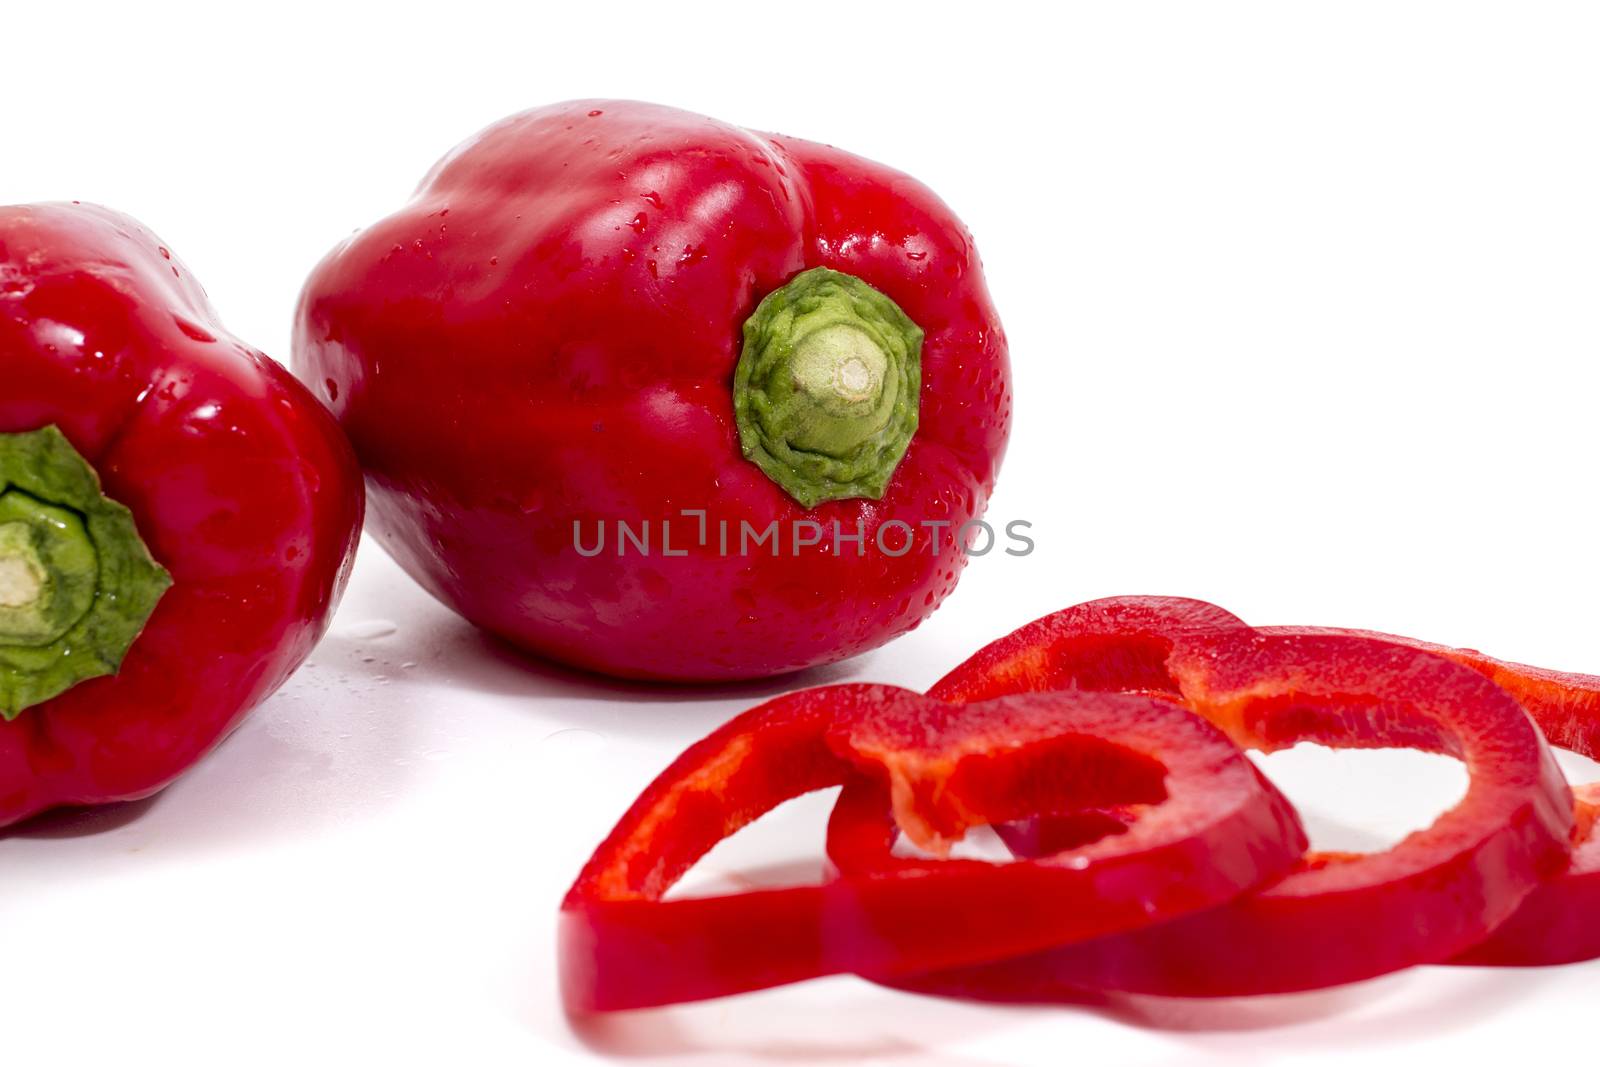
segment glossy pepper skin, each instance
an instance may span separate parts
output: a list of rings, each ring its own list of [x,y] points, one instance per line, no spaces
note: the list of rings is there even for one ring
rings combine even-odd
[[[532,651],[592,670],[637,677],[706,680],[761,676],[836,660],[872,648],[916,626],[954,586],[964,558],[951,547],[951,532],[984,511],[1007,438],[1011,408],[1007,346],[968,231],[928,189],[903,174],[826,146],[758,133],[670,108],[632,102],[578,101],[523,113],[487,129],[440,161],[405,208],[339,245],[311,275],[302,299],[295,340],[295,369],[335,410],[367,472],[375,537],[421,585],[476,624]],[[915,431],[877,500],[865,495],[806,504],[741,450],[748,442],[734,400],[746,324],[761,303],[818,267],[845,274],[887,297],[921,333],[919,402],[895,432]],[[618,554],[616,521],[652,527],[651,555]],[[776,559],[766,546],[740,552],[741,523],[758,533],[776,521],[783,543]],[[575,551],[575,523],[589,549],[603,523],[609,536],[598,556]],[[903,556],[874,550],[879,529],[891,551],[905,544],[900,522],[915,532]],[[865,540],[832,553],[833,526]],[[826,531],[822,545],[793,547],[814,535],[806,519]],[[750,449],[781,476],[784,461]],[[913,329],[896,335],[914,349]]]
[[[114,672],[90,678],[0,720],[0,825],[49,808],[139,798],[163,787],[207,752],[300,664],[323,631],[348,574],[362,515],[362,486],[354,457],[327,411],[286,370],[223,331],[197,281],[155,236],[129,217],[78,203],[0,208],[0,451],[29,435],[57,440],[53,426],[97,475],[103,495],[130,513],[144,547],[170,580]],[[0,633],[0,675],[23,653]],[[13,578],[27,570],[12,557]]]

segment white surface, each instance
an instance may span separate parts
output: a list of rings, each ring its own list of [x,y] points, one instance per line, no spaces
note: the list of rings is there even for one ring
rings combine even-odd
[[[980,559],[928,625],[887,649],[821,675],[924,685],[976,645],[1039,613],[1109,592],[1206,596],[1255,622],[1354,625],[1415,634],[1553,666],[1600,670],[1594,398],[1600,382],[1600,25],[1582,4],[1069,5],[1030,15],[998,5],[570,6],[455,4],[9,5],[0,20],[8,96],[0,200],[97,199],[141,217],[189,261],[236,332],[282,356],[299,280],[332,242],[397,205],[435,157],[486,122],[523,107],[579,95],[638,96],[838,144],[912,171],[942,192],[975,231],[1014,350],[1017,428],[991,518],[1033,520],[1040,550],[1027,559]],[[1149,1064],[1503,1062],[1535,1048],[1589,1048],[1600,964],[1527,973],[1428,968],[1329,994],[1207,1005],[1138,1004],[1119,1016],[916,1001],[845,978],[621,1020],[579,1039],[554,1002],[551,936],[558,895],[617,813],[678,748],[780,684],[709,693],[617,687],[521,660],[453,619],[368,547],[335,630],[307,667],[214,756],[153,803],[34,825],[0,841],[0,1058],[8,1063],[171,1062],[555,1063],[601,1056],[665,1063]],[[1326,843],[1371,847],[1424,823],[1460,789],[1459,768],[1417,756],[1294,754],[1268,763]],[[710,877],[815,856],[823,804],[799,803],[712,856]]]

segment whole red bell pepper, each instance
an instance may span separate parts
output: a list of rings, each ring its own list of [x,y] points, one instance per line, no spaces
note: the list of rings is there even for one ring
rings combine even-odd
[[[830,147],[748,130],[673,109],[634,102],[578,101],[530,111],[494,125],[441,160],[407,207],[340,245],[310,276],[298,315],[294,366],[336,411],[367,472],[376,538],[425,588],[473,622],[526,648],[583,667],[630,676],[700,680],[760,676],[838,659],[874,647],[918,624],[953,587],[966,558],[956,542],[995,551],[982,528],[964,526],[983,512],[997,473],[1012,413],[1007,347],[970,235],[943,203],[912,178]]]
[[[95,206],[52,204],[0,209],[0,826],[50,807],[138,798],[159,789],[208,751],[302,661],[322,632],[347,576],[362,516],[362,483],[353,456],[325,409],[286,370],[224,332],[195,278],[155,237],[132,219]]]

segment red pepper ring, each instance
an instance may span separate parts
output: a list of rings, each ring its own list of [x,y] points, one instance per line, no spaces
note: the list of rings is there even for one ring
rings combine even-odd
[[[929,695],[947,701],[973,701],[1022,692],[1066,687],[1096,691],[1140,692],[1179,697],[1179,690],[1166,664],[1176,642],[1194,637],[1250,629],[1244,621],[1215,605],[1194,599],[1154,596],[1122,596],[1086,602],[1049,614],[987,645],[951,671],[929,690]]]
[[[1572,863],[1565,873],[1541,886],[1525,900],[1517,912],[1485,940],[1449,962],[1472,965],[1527,966],[1562,964],[1600,958],[1600,840],[1595,835],[1595,810],[1600,804],[1600,782],[1574,788],[1576,827]],[[1458,649],[1386,634],[1322,628],[1274,627],[1260,630],[1264,633],[1332,633],[1361,634],[1433,652],[1477,670],[1517,699],[1552,744],[1594,759],[1600,759],[1600,677],[1552,670],[1498,660],[1471,649]]]
[[[1461,757],[1473,774],[1467,794],[1457,807],[1387,852],[1370,855],[1314,855],[1283,881],[1216,909],[1118,936],[894,983],[905,988],[990,999],[1077,999],[1085,988],[1184,996],[1230,996],[1303,990],[1368,978],[1414,964],[1444,960],[1476,943],[1514,912],[1524,897],[1568,863],[1572,822],[1570,795],[1543,739],[1513,699],[1477,673],[1426,651],[1366,637],[1343,635],[1272,636],[1235,628],[1177,636],[1166,662],[1168,683],[1152,687],[1147,674],[1137,678],[1140,689],[1170,689],[1244,745],[1268,751],[1308,740],[1339,747],[1412,747]],[[1011,682],[1071,688],[1085,683],[1070,655],[1057,662],[1045,654]],[[979,678],[964,664],[934,688],[936,692],[994,691],[998,678]],[[1114,616],[1116,608],[1147,608],[1153,601],[1133,598],[1067,609],[1086,624]],[[834,856],[844,872],[858,875],[890,862],[886,851],[869,860],[853,845]],[[1022,648],[997,657],[992,648],[968,663],[1023,662]],[[1027,628],[1061,646],[1063,627]],[[1083,635],[1114,644],[1115,631]]]
[[[1170,702],[1126,693],[1033,693],[963,706],[889,686],[840,685],[793,693],[747,711],[687,751],[647,788],[590,860],[563,902],[560,944],[563,996],[570,1011],[608,1011],[703,999],[843,972],[889,976],[972,963],[1134,928],[1215,905],[1286,873],[1304,850],[1304,836],[1291,807],[1217,729]],[[661,898],[712,846],[787,798],[870,777],[907,837],[938,855],[972,826],[1085,807],[1147,806],[1141,821],[1124,835],[1040,859],[1001,863],[956,859],[895,859],[884,868],[804,886],[670,901]]]

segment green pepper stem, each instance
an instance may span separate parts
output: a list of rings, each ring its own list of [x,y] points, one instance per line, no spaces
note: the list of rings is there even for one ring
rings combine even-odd
[[[0,719],[12,720],[25,708],[42,702],[91,677],[115,673],[172,579],[150,556],[126,507],[105,497],[93,469],[54,426],[25,433],[0,434]]]
[[[744,325],[744,346],[734,379],[734,408],[743,454],[802,505],[809,508],[829,499],[880,498],[917,429],[923,332],[890,298],[858,278],[822,267],[803,272],[764,299]]]

